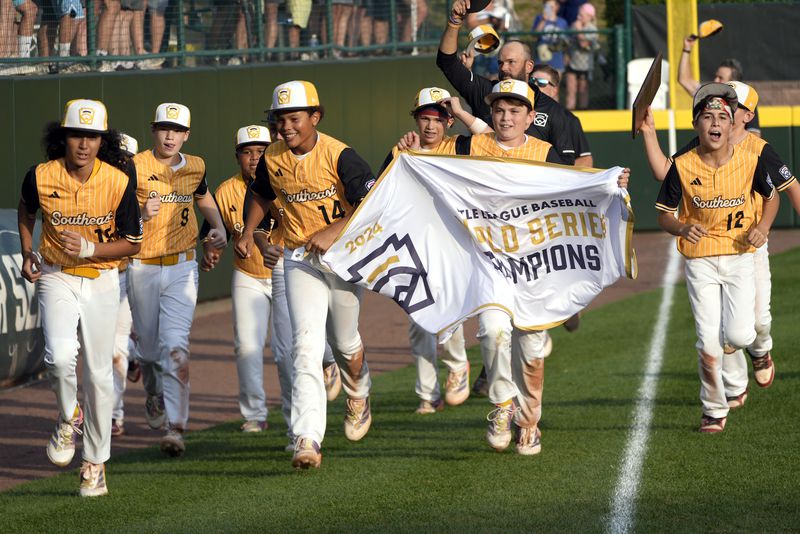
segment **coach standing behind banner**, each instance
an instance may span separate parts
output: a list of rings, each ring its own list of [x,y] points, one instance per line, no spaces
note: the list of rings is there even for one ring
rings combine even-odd
[[[491,125],[490,109],[483,99],[490,93],[495,82],[474,74],[463,65],[458,57],[458,35],[469,6],[469,0],[455,0],[447,24],[441,40],[437,57],[437,64],[447,79],[466,101],[472,110],[472,114]],[[570,133],[570,123],[565,110],[560,104],[541,92],[536,85],[531,85],[535,95],[534,105],[535,115],[533,123],[527,128],[526,133],[538,139],[548,142],[555,147],[563,163],[571,165],[576,163],[576,149],[572,140],[574,136]],[[513,79],[529,82],[534,66],[530,46],[519,41],[513,40],[507,42],[500,50],[498,56],[499,74],[500,80]]]

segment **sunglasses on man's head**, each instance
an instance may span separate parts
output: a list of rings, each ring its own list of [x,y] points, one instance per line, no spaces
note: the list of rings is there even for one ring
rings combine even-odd
[[[556,86],[548,79],[544,78],[540,78],[534,77],[533,79],[536,84],[540,87],[543,88],[547,86],[547,85]]]

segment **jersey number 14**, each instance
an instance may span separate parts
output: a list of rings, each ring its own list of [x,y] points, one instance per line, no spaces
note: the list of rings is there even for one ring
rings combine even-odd
[[[332,224],[333,220],[345,217],[345,213],[339,200],[333,200],[333,208],[330,217],[327,209],[325,205],[321,205],[317,206],[318,210],[322,213],[323,218],[328,225]]]

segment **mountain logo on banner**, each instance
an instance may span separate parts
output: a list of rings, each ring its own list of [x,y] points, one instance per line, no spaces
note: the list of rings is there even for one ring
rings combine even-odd
[[[392,298],[408,315],[435,304],[427,279],[427,275],[419,256],[408,234],[401,238],[393,233],[381,246],[347,269],[350,276],[349,283],[357,283],[366,279],[368,289]]]

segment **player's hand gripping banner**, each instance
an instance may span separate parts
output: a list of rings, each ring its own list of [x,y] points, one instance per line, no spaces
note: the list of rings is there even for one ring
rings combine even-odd
[[[616,185],[621,168],[592,172],[548,164],[490,158],[474,158],[402,153],[395,159],[355,213],[343,233],[321,260],[343,279],[394,299],[423,329],[445,336],[464,320],[490,307],[509,312],[516,327],[523,329],[542,329],[556,326],[587,306],[598,293],[622,276],[636,278],[636,260],[631,246],[633,215],[627,192]]]

